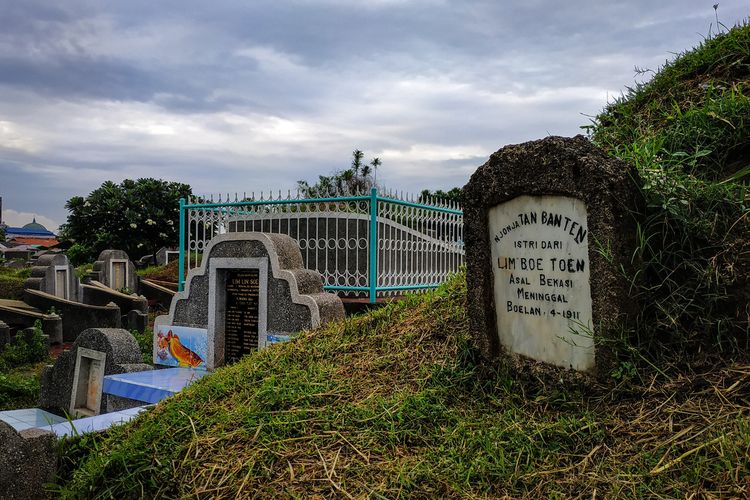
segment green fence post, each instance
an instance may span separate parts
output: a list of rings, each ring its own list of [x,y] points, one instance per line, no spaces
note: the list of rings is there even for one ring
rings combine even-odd
[[[370,248],[369,263],[369,303],[376,303],[377,283],[377,266],[378,244],[377,225],[378,203],[377,188],[372,186],[370,194],[370,227],[369,244]]]
[[[180,197],[179,202],[179,244],[178,285],[178,291],[181,292],[183,291],[185,257],[185,207],[185,199]]]

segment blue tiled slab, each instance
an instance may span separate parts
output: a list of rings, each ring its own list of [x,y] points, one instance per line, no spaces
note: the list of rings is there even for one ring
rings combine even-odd
[[[4,421],[18,431],[34,428],[48,428],[56,424],[63,422],[67,422],[66,418],[53,414],[37,408],[3,411],[0,412],[0,420]]]
[[[196,370],[185,368],[171,368],[167,369],[104,376],[103,392],[109,394],[132,399],[149,403],[155,403],[180,391],[190,383],[201,378],[208,373],[203,370]]]
[[[124,423],[134,418],[147,407],[143,406],[95,416],[75,420],[71,422],[66,421],[51,426],[50,430],[60,437],[101,431],[107,429],[112,426]]]

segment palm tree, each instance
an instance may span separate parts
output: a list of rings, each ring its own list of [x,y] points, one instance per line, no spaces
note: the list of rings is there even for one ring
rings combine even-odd
[[[372,165],[373,175],[373,185],[377,185],[377,169],[381,164],[381,160],[377,157],[370,162],[371,167]]]
[[[358,174],[362,165],[362,161],[364,157],[364,153],[360,150],[357,149],[353,151],[352,168],[354,175]]]

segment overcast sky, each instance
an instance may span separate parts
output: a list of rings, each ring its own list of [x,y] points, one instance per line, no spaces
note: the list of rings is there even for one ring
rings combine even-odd
[[[353,148],[365,150],[366,158],[381,157],[378,182],[408,192],[464,185],[475,168],[502,146],[552,135],[575,135],[610,100],[635,81],[633,66],[655,69],[675,54],[698,44],[715,23],[714,0],[610,1],[577,1],[527,0],[522,2],[425,0],[195,1],[66,1],[0,0],[0,194],[3,198],[3,219],[12,226],[28,222],[33,214],[53,230],[66,219],[65,201],[73,195],[86,195],[105,181],[149,176],[189,183],[196,194],[292,188],[298,179],[310,180],[348,166]],[[729,27],[750,14],[746,0],[719,2],[718,19]]]

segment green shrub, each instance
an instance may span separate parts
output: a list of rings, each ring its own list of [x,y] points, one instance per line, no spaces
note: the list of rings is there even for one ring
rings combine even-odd
[[[141,351],[143,355],[144,362],[150,364],[153,362],[153,330],[148,327],[142,334],[136,330],[130,331],[137,341],[139,345]]]
[[[38,397],[39,389],[39,379],[35,376],[29,376],[25,374],[18,374],[14,373],[8,374],[0,373],[0,409],[8,409],[31,406],[35,405]]]
[[[22,296],[24,279],[13,276],[0,274],[0,299],[7,299],[20,300]]]
[[[18,334],[14,342],[6,346],[0,355],[0,372],[6,371],[12,368],[28,364],[36,363],[47,360],[49,356],[47,341],[42,332],[41,323],[38,319],[35,325],[35,332],[32,338],[27,340],[23,334]]]
[[[80,281],[89,275],[89,272],[93,270],[93,263],[87,263],[79,266],[75,268],[76,275]]]

